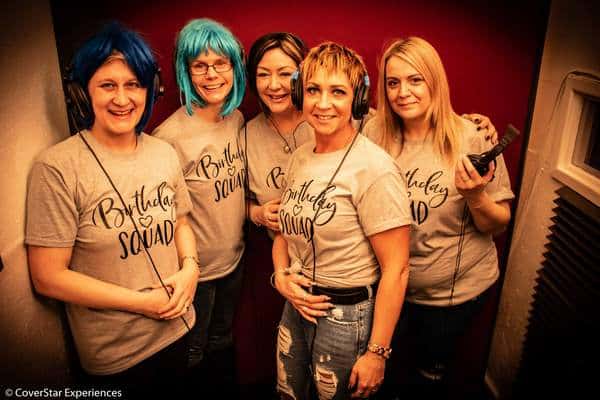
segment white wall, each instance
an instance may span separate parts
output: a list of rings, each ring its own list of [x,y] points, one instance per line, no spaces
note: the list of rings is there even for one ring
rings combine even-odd
[[[0,182],[2,190],[0,200],[0,254],[5,268],[0,273],[0,372],[0,383],[23,382],[60,382],[68,379],[67,356],[65,352],[64,334],[56,303],[38,298],[33,295],[28,272],[25,249],[23,245],[27,178],[33,159],[39,152],[68,135],[67,121],[63,97],[56,95],[62,92],[57,52],[50,9],[49,0],[22,0],[18,2],[9,0],[0,5],[0,118]]]
[[[600,2],[590,1],[554,0],[552,2],[541,67],[529,143],[526,156],[525,167],[511,248],[486,375],[486,382],[498,398],[510,398],[512,387],[519,365],[535,279],[541,263],[553,206],[552,201],[557,197],[554,191],[562,185],[551,176],[559,137],[555,128],[560,122],[560,116],[555,116],[551,123],[551,116],[561,83],[567,72],[573,69],[595,70],[600,75]]]

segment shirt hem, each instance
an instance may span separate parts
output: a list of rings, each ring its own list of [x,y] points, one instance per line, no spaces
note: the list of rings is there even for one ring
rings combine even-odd
[[[403,226],[411,225],[411,220],[408,218],[396,218],[396,219],[385,221],[385,222],[370,229],[364,231],[366,236],[368,237],[373,235],[379,233],[395,228]]]
[[[164,349],[188,333],[187,328],[184,326],[175,332],[173,336],[165,340],[157,347],[142,353],[140,356],[130,359],[125,363],[113,368],[101,369],[90,369],[83,366],[83,369],[88,373],[94,375],[100,375],[100,376],[116,374],[124,371],[136,365]],[[195,324],[195,316],[190,327]]]

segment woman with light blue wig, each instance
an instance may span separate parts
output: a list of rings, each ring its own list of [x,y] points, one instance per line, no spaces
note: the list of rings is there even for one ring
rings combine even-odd
[[[241,289],[244,246],[242,227],[245,219],[245,154],[239,135],[243,122],[243,116],[237,109],[243,98],[245,87],[245,74],[243,50],[239,42],[226,27],[210,19],[196,19],[187,23],[177,36],[174,58],[175,70],[182,106],[157,128],[154,134],[170,143],[178,153],[183,172],[192,200],[191,224],[198,244],[197,260],[201,269],[198,287],[194,301],[198,317],[198,321],[191,334],[188,362],[188,371],[192,376],[190,380],[206,388],[204,383],[222,388],[233,388],[234,362],[232,327],[234,310]]]

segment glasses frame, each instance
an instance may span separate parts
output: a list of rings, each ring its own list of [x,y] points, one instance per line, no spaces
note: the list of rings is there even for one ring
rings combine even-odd
[[[226,69],[222,70],[218,70],[216,67],[217,63],[209,64],[203,63],[201,64],[206,65],[206,71],[202,73],[194,73],[193,70],[193,66],[191,65],[190,64],[189,69],[190,75],[197,76],[202,76],[207,75],[210,68],[212,67],[215,72],[215,73],[219,74],[224,73],[230,71],[233,67],[232,63],[229,61],[227,61],[220,64],[227,67]]]

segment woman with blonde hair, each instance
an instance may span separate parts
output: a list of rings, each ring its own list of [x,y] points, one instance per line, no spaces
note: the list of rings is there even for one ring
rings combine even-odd
[[[431,44],[418,37],[397,40],[387,47],[381,59],[378,86],[378,114],[365,128],[366,135],[381,146],[395,158],[407,181],[412,218],[410,244],[410,277],[406,294],[405,314],[409,328],[415,332],[419,342],[417,348],[417,370],[426,382],[442,381],[453,358],[458,337],[462,334],[483,302],[490,287],[499,276],[497,254],[492,235],[505,229],[511,217],[509,202],[514,196],[510,188],[509,177],[502,156],[497,157],[497,164],[490,162],[488,173],[481,177],[465,155],[473,153],[481,153],[489,148],[482,135],[478,134],[475,125],[456,114],[451,106],[449,86],[441,59]]]
[[[303,144],[292,154],[287,169],[279,216],[280,231],[275,234],[273,246],[274,282],[276,289],[287,299],[279,327],[277,350],[278,390],[282,398],[309,399],[309,386],[313,381],[320,398],[341,399],[352,397],[367,397],[377,391],[383,380],[386,360],[391,354],[390,342],[402,305],[407,278],[409,210],[405,184],[395,163],[383,150],[358,133],[352,124],[352,117],[359,120],[367,114],[369,81],[362,59],[353,51],[338,44],[328,42],[311,49],[292,81],[292,99],[314,130],[315,141]]]

